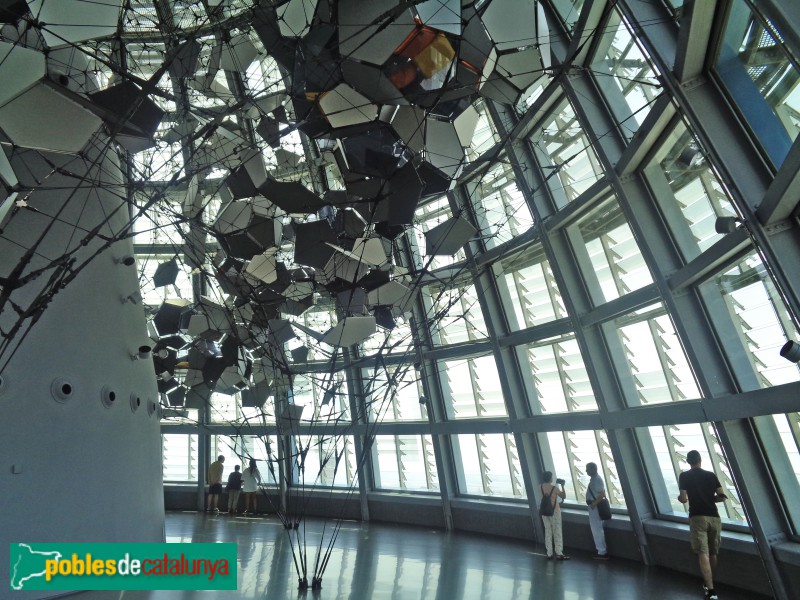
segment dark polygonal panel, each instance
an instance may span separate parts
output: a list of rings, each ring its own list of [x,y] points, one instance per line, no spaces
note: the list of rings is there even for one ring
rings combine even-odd
[[[397,326],[394,318],[390,307],[376,306],[373,311],[376,322],[377,325],[388,330],[392,330]]]
[[[366,304],[366,294],[364,289],[360,287],[352,287],[338,293],[336,297],[337,308],[347,314],[352,314],[363,315],[367,313]]]
[[[279,246],[282,239],[282,222],[278,219],[271,219],[254,215],[246,232],[263,250]]]
[[[187,391],[185,387],[179,387],[174,389],[166,394],[169,406],[184,406]]]
[[[153,322],[160,336],[174,334],[178,334],[186,325],[186,317],[191,314],[191,304],[188,300],[178,299],[168,299],[163,302],[161,306],[154,316]]]
[[[342,139],[342,144],[349,168],[351,172],[379,178],[389,178],[410,159],[410,153],[394,131],[389,126],[383,125],[361,134]]]
[[[315,212],[325,205],[318,196],[309,190],[302,184],[298,182],[283,182],[268,176],[267,181],[258,190],[269,200],[287,213],[310,213]]]
[[[222,236],[218,236],[218,238],[228,254],[230,256],[244,260],[250,260],[257,254],[262,252],[263,248],[245,232],[241,232]]]
[[[384,222],[379,222],[375,224],[375,232],[382,237],[388,240],[394,240],[404,234],[405,227],[401,225],[394,225]]]
[[[373,102],[380,104],[387,104],[406,105],[408,101],[389,79],[382,69],[375,65],[348,60],[343,60],[341,66],[343,79]]]
[[[245,166],[241,166],[232,171],[230,175],[226,178],[226,183],[234,200],[253,197],[259,194],[259,192],[252,180]]]
[[[297,264],[323,269],[335,251],[325,242],[336,245],[337,237],[327,220],[295,224],[296,238],[294,259]]]
[[[123,123],[121,133],[138,134],[150,137],[154,134],[165,113],[156,103],[149,99],[145,93],[133,83],[129,81],[124,81],[108,88],[94,92],[89,95],[93,102],[117,118],[112,123],[115,133]]]
[[[367,224],[361,215],[351,208],[345,208],[337,211],[334,221],[333,226],[336,232],[351,238],[355,238],[363,236],[365,232]]]
[[[5,23],[14,23],[24,16],[28,14],[28,6],[25,0],[0,0],[0,22]]]
[[[174,259],[169,261],[159,264],[153,276],[153,282],[156,287],[160,287],[173,284],[176,282],[179,271],[179,267],[176,260]]]
[[[389,180],[389,194],[382,202],[388,206],[385,218],[381,219],[392,225],[410,225],[413,221],[414,215],[423,190],[424,184],[418,173],[414,164],[409,162],[395,173]]]

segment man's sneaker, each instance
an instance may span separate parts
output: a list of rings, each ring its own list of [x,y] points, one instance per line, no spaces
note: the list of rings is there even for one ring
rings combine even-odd
[[[593,554],[592,558],[598,560],[609,560],[609,558],[610,558],[608,554],[598,554]]]
[[[712,589],[710,590],[704,586],[705,590],[705,596],[706,600],[719,600],[719,598],[715,590]]]

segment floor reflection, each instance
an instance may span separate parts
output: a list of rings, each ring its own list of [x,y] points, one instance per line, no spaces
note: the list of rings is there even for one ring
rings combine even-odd
[[[575,556],[566,563],[548,561],[542,551],[533,545],[507,539],[380,524],[343,523],[325,569],[321,590],[298,591],[297,566],[304,560],[308,565],[309,581],[315,565],[322,557],[318,549],[321,540],[323,554],[331,537],[332,521],[307,520],[304,534],[306,554],[301,556],[302,542],[289,538],[280,522],[271,517],[211,516],[200,513],[167,513],[166,528],[168,542],[236,542],[238,546],[238,591],[83,592],[71,597],[86,600],[118,598],[122,600],[189,600],[222,598],[324,600],[525,600],[548,598],[568,600],[632,600],[644,597],[667,597],[671,600],[687,600],[702,597],[699,578],[681,575],[664,569],[647,568],[631,561],[615,560],[598,564],[587,556]],[[720,587],[726,600],[755,600],[755,594]]]

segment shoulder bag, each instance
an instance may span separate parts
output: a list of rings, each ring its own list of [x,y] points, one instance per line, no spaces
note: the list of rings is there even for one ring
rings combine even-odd
[[[607,498],[603,498],[602,500],[597,503],[595,507],[598,511],[601,520],[606,521],[611,519],[612,515],[611,511],[610,504]],[[592,500],[593,502],[596,498],[595,494],[592,492]],[[591,492],[591,489],[588,490]]]

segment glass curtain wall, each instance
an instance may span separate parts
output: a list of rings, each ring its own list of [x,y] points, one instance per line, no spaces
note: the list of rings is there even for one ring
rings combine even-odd
[[[574,60],[568,74],[554,71],[522,93],[513,107],[486,100],[479,106],[480,126],[467,154],[470,164],[454,188],[418,206],[415,222],[392,247],[403,264],[422,273],[421,293],[391,334],[352,350],[367,361],[384,343],[392,348],[393,362],[347,370],[329,399],[331,384],[319,370],[296,375],[294,396],[311,414],[329,414],[341,425],[367,418],[376,437],[368,452],[368,493],[447,494],[444,498],[522,504],[545,468],[566,479],[567,507],[585,511],[586,462],[598,463],[614,510],[687,522],[686,507],[677,502],[677,480],[691,448],[701,451],[704,466],[717,474],[729,498],[722,508],[726,527],[762,536],[764,527],[748,519],[758,501],[745,490],[762,485],[771,505],[770,527],[796,542],[800,533],[800,406],[787,410],[781,394],[800,398],[800,369],[780,355],[785,343],[800,340],[797,259],[797,198],[773,183],[797,170],[798,91],[796,35],[783,37],[778,24],[747,0],[727,1],[724,21],[714,21],[706,36],[680,36],[692,14],[681,2],[647,3],[660,17],[642,25],[642,3],[620,0],[604,11],[594,2],[551,0],[546,5],[554,58]],[[315,432],[295,442],[313,450],[307,464],[320,472],[305,485],[352,485],[357,479],[356,435],[344,438],[342,448]],[[169,418],[164,423],[165,480],[198,481],[197,434],[171,434]],[[469,220],[478,234],[451,256],[429,254],[424,233],[456,215]],[[275,415],[263,409],[243,413],[241,394],[213,400],[204,427],[214,430],[214,422],[257,420],[264,434],[274,435]],[[148,275],[175,241],[164,231],[157,240],[142,226],[140,266]],[[691,56],[708,56],[696,72],[721,84],[702,98],[681,87]],[[257,453],[246,443],[218,436],[208,449],[243,456]],[[299,324],[331,325],[334,308],[318,306],[296,318]],[[180,298],[202,292],[202,282],[183,278],[174,285]],[[300,332],[310,367],[325,362],[312,340]],[[347,456],[336,477],[321,468],[330,452]],[[453,421],[459,426],[457,434],[430,435],[430,424]],[[561,432],[537,424],[543,416],[564,419]],[[755,216],[769,189],[774,215]],[[522,434],[511,434],[503,428],[520,420],[529,425]],[[269,80],[272,67],[264,60],[256,77]],[[648,481],[653,496],[627,492]],[[145,289],[148,301],[160,301],[159,290]],[[262,448],[256,459],[269,463],[272,454]],[[442,472],[455,484],[439,488]]]

